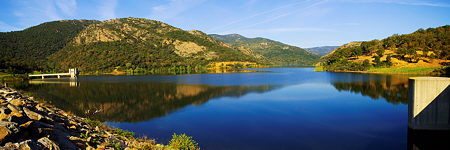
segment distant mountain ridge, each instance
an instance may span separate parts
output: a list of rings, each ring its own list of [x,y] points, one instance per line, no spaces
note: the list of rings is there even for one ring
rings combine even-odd
[[[305,48],[305,49],[319,56],[323,56],[329,53],[335,49],[339,47],[340,46],[319,46],[321,47],[317,47]]]
[[[270,62],[277,65],[311,65],[315,63],[320,57],[304,49],[294,46],[289,45],[276,41],[264,38],[248,38],[244,36],[237,34],[220,35],[216,34],[210,34],[210,36],[218,40],[229,44],[240,49],[248,49],[264,57]]]

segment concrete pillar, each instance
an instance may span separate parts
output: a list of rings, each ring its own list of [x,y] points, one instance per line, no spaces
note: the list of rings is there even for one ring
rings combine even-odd
[[[76,79],[78,74],[79,73],[77,68],[73,68],[69,69],[70,78],[72,79]]]
[[[409,79],[408,100],[408,124],[411,129],[428,130],[450,130],[450,78],[442,77],[413,77]]]

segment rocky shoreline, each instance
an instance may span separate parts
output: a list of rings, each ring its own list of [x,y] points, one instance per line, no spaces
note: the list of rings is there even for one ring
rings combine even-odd
[[[10,88],[0,85],[0,149],[47,149],[51,150],[68,149],[68,150],[75,149],[171,149],[164,145],[156,144],[154,140],[148,140],[145,138],[135,138],[133,133],[119,129],[110,127],[98,121],[94,121],[84,118],[78,117],[55,107],[34,100],[33,97],[28,97]]]

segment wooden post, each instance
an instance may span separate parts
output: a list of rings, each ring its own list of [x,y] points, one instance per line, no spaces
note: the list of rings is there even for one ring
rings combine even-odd
[[[42,77],[43,80],[44,78],[44,76],[40,76]]]
[[[411,129],[428,130],[450,130],[450,78],[442,77],[414,77],[409,79],[408,90],[408,124]]]

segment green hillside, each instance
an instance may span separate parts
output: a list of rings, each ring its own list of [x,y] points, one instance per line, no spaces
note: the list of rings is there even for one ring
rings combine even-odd
[[[82,31],[70,44],[50,57],[53,61],[56,69],[67,70],[68,68],[77,67],[84,71],[109,70],[118,66],[123,67],[141,68],[148,69],[158,67],[185,66],[190,66],[205,65],[210,62],[227,61],[257,61],[255,57],[250,57],[239,50],[223,46],[222,43],[212,39],[205,34],[199,31],[185,31],[166,24],[161,22],[146,19],[132,18],[125,18],[121,19],[113,19],[89,26]]]
[[[47,57],[60,50],[82,30],[87,26],[94,23],[98,23],[100,21],[86,20],[64,20],[60,21],[48,22],[21,31],[7,32],[0,32],[0,72],[20,73],[29,72],[32,70],[51,69],[45,64],[48,62]]]
[[[214,34],[209,35],[218,40],[229,44],[235,47],[242,49],[248,49],[258,54],[263,56],[272,63],[278,65],[311,65],[315,63],[320,57],[310,52],[298,47],[289,45],[279,42],[268,39],[262,38],[248,38],[238,34],[220,35]]]
[[[450,63],[450,25],[440,27],[425,29],[420,29],[410,34],[398,35],[396,34],[385,39],[360,42],[353,42],[340,47],[321,58],[319,65],[325,70],[336,71],[357,71],[382,72],[415,73],[417,73],[430,72],[437,69],[442,69],[443,66],[448,66]]]
[[[22,31],[2,33],[0,35],[1,62],[0,71],[19,73],[29,72],[33,70],[46,71],[65,71],[69,68],[76,67],[83,71],[89,72],[94,71],[110,72],[115,69],[124,70],[135,69],[147,70],[158,68],[193,68],[197,66],[205,66],[211,62],[234,61],[264,62],[263,58],[260,61],[258,55],[246,50],[234,48],[222,42],[217,41],[200,31],[185,31],[161,22],[152,20],[136,18],[123,18],[119,19],[113,19],[101,22],[80,20],[60,21],[50,22],[26,29]]]

